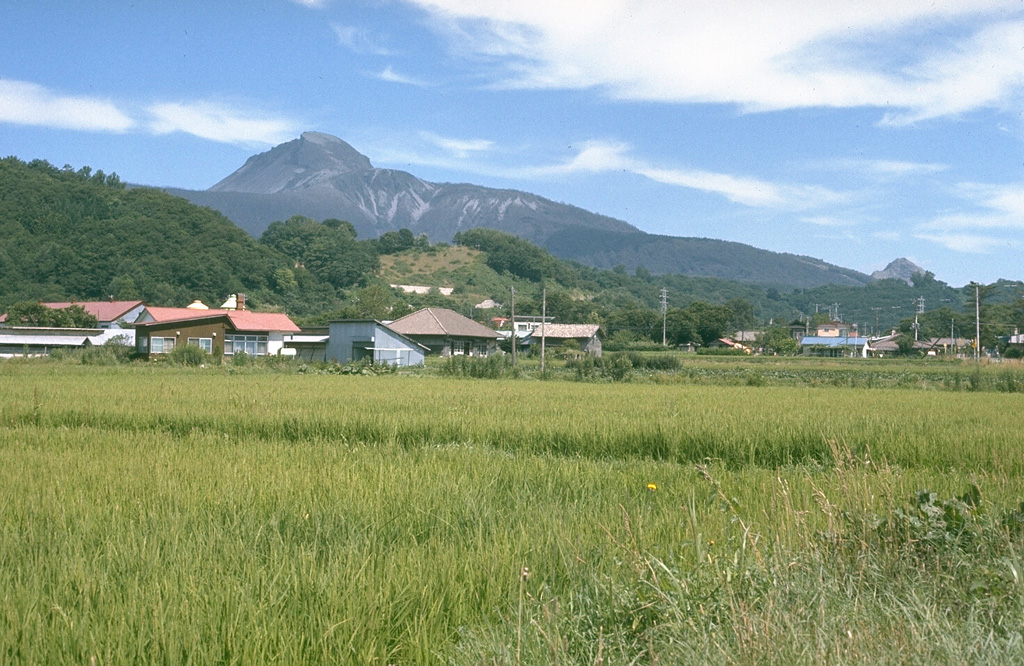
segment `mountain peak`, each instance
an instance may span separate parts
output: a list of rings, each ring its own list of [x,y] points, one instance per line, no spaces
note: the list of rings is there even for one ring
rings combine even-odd
[[[889,279],[897,279],[902,280],[908,284],[912,284],[913,275],[918,274],[924,274],[925,270],[906,258],[898,258],[889,263],[883,270],[873,272],[870,277],[874,280]]]
[[[210,191],[271,194],[287,190],[300,190],[315,186],[347,173],[373,170],[369,159],[343,140],[325,133],[310,131],[291,141],[279,145],[268,151],[249,158],[243,166],[213,186]]]

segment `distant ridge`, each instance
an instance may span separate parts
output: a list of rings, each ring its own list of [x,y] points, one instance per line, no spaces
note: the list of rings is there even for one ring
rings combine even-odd
[[[168,188],[167,192],[220,211],[253,236],[259,237],[272,222],[299,215],[319,220],[334,218],[350,221],[363,239],[406,227],[417,235],[425,234],[434,242],[450,242],[457,232],[481,226],[511,233],[541,245],[559,257],[602,268],[621,265],[632,271],[641,267],[651,272],[722,278],[785,288],[808,288],[825,284],[864,285],[871,281],[870,276],[809,257],[776,253],[739,243],[708,239],[650,235],[623,221],[521,191],[472,185],[427,182],[405,171],[375,168],[369,159],[343,140],[325,133],[307,131],[298,138],[249,158],[243,166],[204,192]]]

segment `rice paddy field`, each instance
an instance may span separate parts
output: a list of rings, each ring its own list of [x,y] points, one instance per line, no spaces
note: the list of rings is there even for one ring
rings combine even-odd
[[[0,361],[0,662],[7,664],[299,664],[711,664],[1024,663],[1024,396],[1006,370],[955,370],[962,378],[879,366],[874,377],[855,364],[729,365],[717,375],[696,365],[642,382],[446,378],[435,373],[350,376],[249,368],[74,364]]]

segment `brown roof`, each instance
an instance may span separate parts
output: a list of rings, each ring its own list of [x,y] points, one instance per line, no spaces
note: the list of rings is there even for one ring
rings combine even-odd
[[[540,325],[531,332],[532,337],[550,339],[589,339],[599,332],[601,326],[594,324],[554,324],[551,323],[543,325],[543,334]]]
[[[301,329],[284,313],[261,313],[245,310],[232,310],[214,309],[200,310],[185,308],[161,307],[148,307],[147,310],[153,321],[142,324],[167,323],[196,320],[219,317],[227,317],[234,329],[238,331],[276,331],[298,333]]]
[[[144,302],[140,300],[123,301],[47,302],[41,304],[52,309],[65,309],[72,306],[80,306],[89,314],[94,316],[100,322],[114,322]],[[0,317],[0,323],[6,320],[6,313]]]
[[[452,310],[444,308],[424,308],[392,322],[388,327],[403,335],[466,337],[489,338],[494,339],[498,337],[496,332]]]

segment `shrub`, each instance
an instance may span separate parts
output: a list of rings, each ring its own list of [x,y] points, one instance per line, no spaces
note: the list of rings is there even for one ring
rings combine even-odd
[[[192,344],[176,345],[168,356],[171,363],[176,365],[193,366],[198,366],[206,362],[207,356],[206,352],[196,345]]]
[[[444,376],[456,377],[489,378],[516,377],[521,375],[520,371],[511,365],[511,359],[507,355],[494,354],[486,357],[460,355],[447,357],[440,367],[440,374]]]

